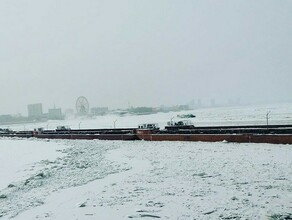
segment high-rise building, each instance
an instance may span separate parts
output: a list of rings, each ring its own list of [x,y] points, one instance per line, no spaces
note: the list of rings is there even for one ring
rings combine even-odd
[[[54,109],[49,109],[48,112],[48,117],[49,119],[58,120],[63,119],[63,117],[62,113],[61,108],[52,108]]]
[[[43,116],[42,105],[41,103],[36,103],[38,104],[32,104],[28,105],[28,117],[31,118],[37,119],[42,117]]]

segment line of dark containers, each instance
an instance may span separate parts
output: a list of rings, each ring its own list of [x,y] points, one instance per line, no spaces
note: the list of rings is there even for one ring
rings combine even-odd
[[[48,130],[20,131],[15,131],[4,129],[0,130],[0,136],[5,137],[35,138],[56,139],[86,139],[115,140],[128,140],[165,141],[191,141],[214,142],[222,142],[220,141],[243,143],[261,143],[284,144],[292,144],[292,125],[269,125],[233,126],[216,126],[196,127],[192,125],[181,123],[169,123],[164,129],[160,129],[156,124],[143,124],[138,126],[138,128],[126,128],[104,129],[71,129],[65,128],[53,130]]]

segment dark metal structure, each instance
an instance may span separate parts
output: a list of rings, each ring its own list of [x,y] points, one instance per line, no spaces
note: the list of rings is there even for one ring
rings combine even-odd
[[[159,141],[192,141],[215,142],[222,141],[244,143],[262,143],[285,144],[292,144],[292,125],[268,125],[270,126],[262,125],[240,126],[226,126],[188,127],[179,124],[167,126],[162,130],[154,126],[156,124],[149,124],[152,126],[147,126],[147,124],[143,124],[137,128],[125,128],[103,129],[77,129],[59,128],[55,130],[14,131],[6,129],[0,129],[0,136],[5,137],[36,138],[59,139],[89,139],[112,140],[136,140]]]

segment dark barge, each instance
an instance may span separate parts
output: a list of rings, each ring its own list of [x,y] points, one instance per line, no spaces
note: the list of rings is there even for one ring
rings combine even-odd
[[[90,140],[94,139],[105,140],[137,140],[138,138],[136,134],[136,129],[132,128],[122,128],[118,129],[78,129],[74,130],[68,129],[44,130],[24,131],[12,131],[0,132],[0,136],[5,137],[11,137],[30,138],[35,137],[33,138],[52,139],[85,139]]]
[[[292,144],[292,125],[268,125],[270,126],[262,125],[240,126],[212,126],[196,127],[190,124],[180,122],[178,123],[170,123],[163,129],[159,129],[156,124],[147,124],[139,125],[138,128],[98,129],[69,129],[65,128],[61,129],[51,130],[17,131],[13,131],[5,129],[0,130],[0,136],[5,137],[33,138],[54,139],[85,139],[89,140],[93,139],[106,140],[125,140],[129,141],[134,140],[157,141],[191,141],[214,142],[219,142],[224,141],[242,143],[261,143],[284,144]]]
[[[247,143],[261,143],[284,144],[292,144],[292,125],[262,125],[240,126],[218,126],[196,127],[187,123],[179,122],[181,123],[170,123],[166,126],[164,130],[160,130],[155,124],[147,125],[149,124],[140,125],[136,132],[139,139],[149,141],[190,141],[213,142],[220,142],[224,141],[228,142]]]

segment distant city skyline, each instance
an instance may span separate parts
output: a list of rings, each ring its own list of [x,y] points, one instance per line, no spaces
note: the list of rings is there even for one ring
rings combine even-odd
[[[244,102],[243,103],[241,99],[237,98],[238,99],[228,99],[224,100],[218,99],[197,99],[189,100],[189,102],[183,103],[174,103],[169,105],[161,104],[152,106],[148,105],[133,105],[129,102],[122,107],[112,107],[97,105],[92,104],[89,99],[89,114],[93,108],[95,112],[97,108],[110,110],[123,109],[125,110],[134,107],[151,107],[155,108],[164,106],[166,107],[170,107],[182,105],[187,105],[190,107],[199,108],[223,106],[235,106],[258,105],[265,104],[286,103],[290,103],[286,101],[270,102]],[[76,108],[76,99],[75,103],[70,106],[65,107],[61,105],[62,106],[51,105],[47,105],[42,102],[26,104],[28,105],[23,106],[22,110],[16,113],[10,112],[2,113],[0,115],[21,115],[26,117],[30,115],[29,110],[29,106],[42,105],[42,110],[41,110],[43,114],[48,114],[51,110],[55,109],[60,110],[66,115],[66,111],[71,111],[75,114],[77,113]],[[0,111],[1,112],[1,108]]]

